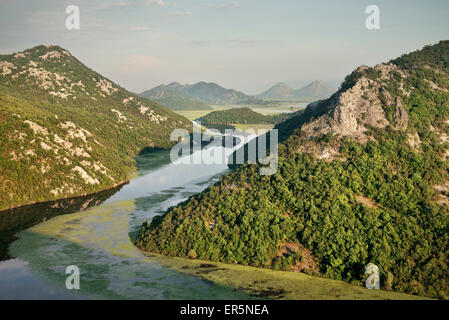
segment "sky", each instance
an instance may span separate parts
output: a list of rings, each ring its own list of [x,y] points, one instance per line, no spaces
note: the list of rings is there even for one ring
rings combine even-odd
[[[0,0],[0,54],[10,54],[41,44],[54,44],[65,48],[89,67],[129,90],[140,92],[164,83],[176,81],[190,84],[200,81],[215,82],[225,87],[239,90],[249,94],[258,94],[278,82],[286,82],[298,86],[313,80],[325,80],[335,84],[359,65],[375,65],[442,40],[449,40],[449,0],[369,0],[275,0],[113,0],[109,1],[65,0]],[[377,5],[380,11],[380,30],[368,30],[364,24],[368,16],[364,11],[368,5]],[[68,30],[65,25],[67,5],[77,5],[80,10],[80,30]]]

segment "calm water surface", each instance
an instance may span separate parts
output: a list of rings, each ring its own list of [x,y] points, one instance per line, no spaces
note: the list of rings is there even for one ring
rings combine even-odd
[[[0,219],[3,246],[2,259],[0,263],[0,299],[246,299],[246,295],[234,289],[216,285],[204,280],[162,266],[153,258],[146,257],[133,246],[132,239],[142,222],[163,213],[170,207],[175,205],[216,182],[220,176],[229,170],[225,164],[202,165],[170,163],[168,151],[162,151],[138,157],[139,176],[125,186],[98,195],[26,207],[22,212],[13,212],[3,215]],[[68,290],[65,286],[66,277],[65,270],[68,265],[77,265],[80,269],[80,290]],[[220,147],[211,147],[196,152],[189,157],[211,157],[222,151],[229,155],[233,150]],[[23,228],[33,224],[33,218],[42,222],[24,230]]]

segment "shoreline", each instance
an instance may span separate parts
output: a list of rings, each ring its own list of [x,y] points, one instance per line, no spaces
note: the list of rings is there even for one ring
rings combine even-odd
[[[42,204],[52,203],[60,201],[65,201],[78,199],[84,197],[95,195],[99,193],[108,191],[121,186],[128,184],[133,178],[133,176],[131,176],[129,180],[127,180],[120,182],[113,186],[90,193],[86,193],[74,196],[69,197],[65,197],[51,200],[40,201],[36,201],[25,204],[14,206],[4,209],[0,209],[0,215],[8,211],[11,211],[26,207],[35,205]]]
[[[274,270],[237,264],[228,264],[203,260],[163,255],[142,250],[136,246],[142,254],[150,259],[154,259],[164,266],[189,275],[193,275],[216,284],[227,286],[240,290],[256,298],[282,300],[406,300],[433,300],[432,298],[393,291],[381,290],[369,290],[362,286],[351,284],[344,281],[329,279],[298,272]]]

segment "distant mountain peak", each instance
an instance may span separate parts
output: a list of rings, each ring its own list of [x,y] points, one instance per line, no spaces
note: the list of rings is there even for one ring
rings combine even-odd
[[[288,84],[287,84],[284,82],[280,82],[278,83],[274,86],[281,87],[289,87]]]
[[[324,81],[320,80],[314,80],[309,84],[302,88],[295,91],[294,95],[298,97],[308,97],[316,99],[324,99],[330,97],[336,90],[336,88],[334,88]]]
[[[324,81],[320,80],[315,80],[311,82],[310,85],[326,85],[328,84]]]
[[[299,98],[322,99],[327,98],[337,90],[332,87],[324,81],[320,80],[315,80],[301,89],[295,90],[287,84],[283,82],[279,82],[266,91],[259,95],[260,97],[265,98]]]
[[[265,98],[278,98],[289,97],[293,97],[293,95],[294,89],[289,86],[285,83],[283,82],[279,82],[270,88],[266,91],[260,94],[259,96]]]
[[[180,97],[185,99],[196,100],[208,104],[265,104],[265,102],[254,97],[247,95],[242,92],[236,90],[224,88],[214,82],[200,81],[191,85],[187,84],[181,85],[177,82],[166,85],[161,85],[149,90],[142,92],[141,95],[149,99],[157,100],[170,97]]]
[[[272,89],[277,88],[291,90],[289,89],[293,90],[287,83],[283,82],[280,82],[276,84],[272,87],[270,88]]]

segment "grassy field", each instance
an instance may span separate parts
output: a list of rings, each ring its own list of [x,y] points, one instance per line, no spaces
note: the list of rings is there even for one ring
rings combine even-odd
[[[284,113],[295,112],[303,108],[288,106],[278,106],[280,107],[266,108],[252,108],[252,110],[261,114],[266,115],[276,115],[282,113]]]
[[[184,273],[197,276],[217,284],[242,290],[252,296],[263,298],[293,300],[427,300],[428,298],[410,295],[391,291],[379,290],[369,290],[364,287],[350,284],[345,282],[321,278],[307,275],[302,273],[278,271],[239,265],[233,265],[181,258],[167,257],[152,254],[148,254],[163,265]]]
[[[242,131],[246,131],[246,130],[251,128],[257,132],[258,130],[262,130],[265,132],[272,129],[275,126],[271,124],[232,124],[234,127]],[[175,111],[179,114],[184,116],[188,119],[190,120],[194,120],[199,118],[213,111],[216,111],[220,109],[218,109],[210,111],[210,110],[199,111],[201,110],[178,111]]]
[[[233,126],[242,131],[247,131],[245,130],[252,129],[256,131],[256,134],[258,130],[262,130],[265,132],[270,130],[275,126],[272,124],[232,124]]]
[[[241,108],[246,107],[252,110],[265,115],[273,115],[285,112],[293,112],[297,111],[306,107],[306,104],[302,103],[287,103],[284,102],[271,105],[218,105],[210,106],[214,109],[210,110],[186,110],[174,111],[177,113],[185,117],[190,120],[194,120],[204,116],[209,113],[215,111],[225,110],[235,108]]]
[[[290,112],[300,110],[301,108],[296,106],[288,105],[279,105],[277,106],[264,107],[260,106],[246,106],[249,108],[259,113],[266,115],[271,115],[278,114],[284,112]],[[194,120],[204,116],[209,113],[216,111],[231,109],[235,107],[228,106],[212,106],[213,110],[185,110],[173,111],[185,117],[190,120]]]
[[[215,109],[213,110],[190,110],[174,111],[177,113],[185,117],[190,120],[194,120],[199,118],[211,112],[216,111],[221,109]]]

